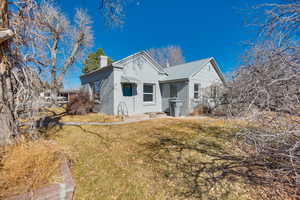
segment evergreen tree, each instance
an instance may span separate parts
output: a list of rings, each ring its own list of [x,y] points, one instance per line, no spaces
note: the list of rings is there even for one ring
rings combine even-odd
[[[95,53],[90,53],[86,59],[85,60],[83,69],[83,73],[87,73],[97,69],[105,66],[100,66],[100,55],[105,56],[105,54],[102,48],[98,48]],[[108,64],[111,64],[113,61],[109,56],[108,60]]]

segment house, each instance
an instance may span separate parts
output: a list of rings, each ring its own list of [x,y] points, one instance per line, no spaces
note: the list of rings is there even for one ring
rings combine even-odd
[[[79,89],[60,89],[56,98],[57,102],[60,104],[65,104],[69,102],[72,97],[72,96],[76,96],[80,91]],[[49,103],[52,101],[50,100],[54,98],[55,97],[51,97],[51,90],[49,89],[47,89],[40,93],[40,97],[44,98],[46,103],[47,102]]]
[[[177,115],[188,115],[204,99],[203,90],[217,84],[221,85],[225,84],[224,78],[214,58],[210,58],[183,64],[166,68],[162,68],[147,52],[142,51],[108,65],[107,64],[107,57],[103,56],[100,57],[101,66],[106,66],[85,74],[80,77],[83,88],[89,91],[96,103],[95,111],[115,115],[129,115],[156,112],[161,112],[172,113],[173,104],[177,109]]]

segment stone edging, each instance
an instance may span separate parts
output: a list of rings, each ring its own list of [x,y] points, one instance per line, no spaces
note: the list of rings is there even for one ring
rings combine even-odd
[[[64,158],[61,164],[60,168],[60,172],[63,179],[62,183],[57,183],[48,185],[28,193],[23,194],[10,197],[5,199],[6,200],[73,200],[74,198],[75,184],[73,179],[66,159]]]

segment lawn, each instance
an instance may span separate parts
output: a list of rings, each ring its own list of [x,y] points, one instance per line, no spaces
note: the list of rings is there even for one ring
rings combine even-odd
[[[102,123],[109,122],[116,122],[123,121],[123,116],[109,115],[102,113],[89,113],[85,115],[70,115],[67,113],[65,108],[59,107],[61,108],[47,108],[42,112],[40,112],[40,116],[46,117],[46,116],[54,119],[59,121],[60,122],[104,122]]]
[[[50,138],[57,140],[67,151],[71,160],[71,169],[77,185],[76,190],[76,199],[97,199],[105,200],[120,199],[125,200],[142,199],[146,200],[155,199],[253,199],[255,196],[253,191],[257,189],[249,185],[248,169],[243,165],[244,156],[236,144],[234,134],[242,124],[241,122],[209,119],[195,120],[173,119],[156,119],[154,120],[125,125],[103,126],[65,126],[51,130]]]
[[[4,147],[0,147],[0,199],[4,199],[7,197],[28,192],[41,187],[61,180],[59,173],[59,165],[61,161],[62,155],[62,150],[59,145],[50,141],[41,139],[41,140],[30,141],[23,139],[19,139],[15,144],[6,146]]]
[[[105,122],[116,122],[123,121],[123,117],[121,116],[108,115],[100,113],[89,113],[91,114],[83,115],[66,115],[61,117],[60,122]]]

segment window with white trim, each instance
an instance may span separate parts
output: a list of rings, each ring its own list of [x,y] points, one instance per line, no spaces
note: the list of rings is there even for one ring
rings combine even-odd
[[[134,96],[134,91],[133,93],[134,88],[134,84],[130,83],[122,83],[122,92],[124,97],[129,97]]]
[[[143,86],[143,101],[147,103],[155,102],[154,101],[154,86],[156,85],[149,83],[144,83]]]

